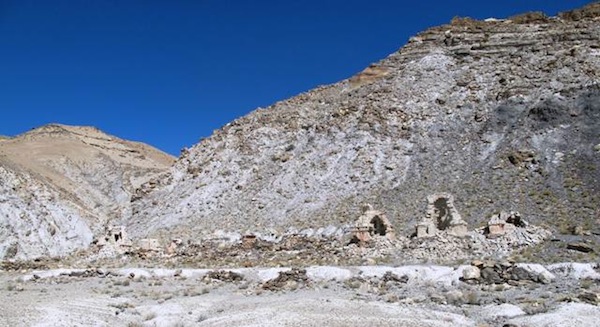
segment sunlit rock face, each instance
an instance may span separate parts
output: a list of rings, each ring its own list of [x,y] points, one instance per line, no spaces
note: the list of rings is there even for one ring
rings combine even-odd
[[[556,226],[570,218],[586,225],[598,217],[600,198],[600,152],[593,149],[600,141],[600,90],[597,83],[600,76],[600,25],[595,4],[581,11],[550,18],[538,14],[522,15],[506,20],[488,20],[454,19],[451,24],[432,28],[412,37],[404,47],[350,79],[318,88],[253,112],[228,124],[183,153],[169,173],[143,186],[133,206],[133,218],[125,221],[132,236],[175,232],[183,237],[221,230],[261,231],[269,229],[282,230],[349,225],[360,215],[360,207],[366,202],[385,212],[397,231],[410,233],[427,209],[427,195],[444,192],[454,194],[454,204],[469,225],[483,224],[493,214],[502,211],[519,211],[528,221]]]

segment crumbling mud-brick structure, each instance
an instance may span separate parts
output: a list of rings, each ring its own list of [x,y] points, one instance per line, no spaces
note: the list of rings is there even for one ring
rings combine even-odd
[[[454,205],[454,198],[451,194],[445,193],[437,193],[427,197],[427,207],[426,216],[416,225],[416,235],[418,238],[435,236],[438,232],[443,231],[451,235],[462,237],[466,236],[467,232],[467,224],[460,215]]]
[[[128,237],[127,233],[124,226],[109,226],[106,230],[105,235],[97,241],[97,245],[101,246],[105,246],[109,244],[119,247],[124,247],[128,248],[132,246],[132,244]]]
[[[362,207],[362,215],[357,220],[354,225],[350,230],[353,236],[353,241],[362,242],[368,242],[374,237],[384,237],[389,240],[395,240],[395,232],[393,227],[383,212],[374,210],[370,204],[368,204]]]
[[[526,227],[527,225],[521,217],[520,213],[511,211],[509,214],[503,211],[498,214],[493,215],[490,219],[487,226],[486,233],[488,238],[493,238],[502,236],[513,231],[518,227]]]
[[[166,254],[171,256],[176,254],[178,248],[183,245],[183,240],[179,239],[172,239],[168,246],[166,248]]]
[[[140,251],[151,252],[149,251],[157,252],[161,251],[161,247],[160,243],[158,239],[151,238],[147,238],[145,239],[141,239],[137,241],[138,251]]]
[[[242,248],[243,248],[248,250],[249,249],[255,248],[257,243],[257,236],[253,234],[246,234],[242,236]]]

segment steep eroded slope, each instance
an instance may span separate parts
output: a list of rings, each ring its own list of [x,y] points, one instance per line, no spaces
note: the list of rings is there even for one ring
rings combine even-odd
[[[137,237],[164,233],[181,236],[196,236],[218,230],[265,232],[268,228],[282,231],[309,227],[342,226],[354,220],[361,204],[369,202],[387,213],[398,230],[408,233],[424,213],[426,196],[437,191],[455,194],[457,208],[468,223],[478,225],[499,210],[519,210],[527,220],[562,228],[572,223],[592,226],[600,213],[600,88],[600,38],[599,3],[581,9],[552,19],[539,14],[526,14],[507,20],[476,21],[469,19],[456,19],[450,24],[430,29],[412,38],[405,47],[356,76],[331,86],[321,87],[264,109],[259,109],[227,125],[183,154],[169,173],[143,186],[133,207],[133,219],[126,220],[129,230]]]

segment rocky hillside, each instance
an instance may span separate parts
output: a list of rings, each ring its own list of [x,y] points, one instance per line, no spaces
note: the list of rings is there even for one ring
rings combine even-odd
[[[454,194],[456,207],[469,224],[478,226],[499,210],[519,210],[527,220],[561,230],[577,224],[592,229],[600,215],[600,5],[596,3],[584,8],[549,18],[540,13],[530,13],[500,20],[480,21],[456,17],[450,24],[432,28],[412,37],[404,47],[350,79],[315,89],[267,108],[261,108],[225,126],[206,139],[184,152],[169,173],[143,186],[133,207],[133,219],[127,219],[129,229],[136,237],[166,231],[183,236],[218,230],[243,231],[285,230],[348,224],[358,217],[360,205],[367,202],[386,213],[399,232],[408,233],[425,213],[426,196],[440,191]]]
[[[58,256],[89,245],[93,238],[104,232],[104,228],[114,219],[125,217],[130,213],[130,199],[135,189],[155,175],[164,171],[171,165],[174,159],[163,152],[144,144],[122,140],[90,127],[78,127],[54,124],[41,127],[19,136],[0,140],[0,258],[32,258],[44,255]]]

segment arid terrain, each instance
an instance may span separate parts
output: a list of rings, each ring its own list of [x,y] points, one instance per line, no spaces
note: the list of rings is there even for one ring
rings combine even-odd
[[[596,266],[588,264],[558,264],[550,266],[523,265],[507,283],[497,284],[481,279],[468,279],[472,266],[449,267],[439,266],[407,266],[399,267],[373,266],[351,267],[311,266],[305,269],[273,268],[262,269],[250,268],[226,270],[192,269],[63,269],[23,274],[2,274],[2,284],[11,300],[0,303],[1,322],[8,326],[22,325],[33,326],[113,325],[148,326],[405,326],[595,326],[600,313],[598,296],[591,291],[597,288],[600,275]]]
[[[600,315],[600,81],[600,1],[550,18],[541,13],[527,13],[503,19],[454,18],[449,24],[428,29],[411,38],[405,46],[351,78],[307,92],[253,112],[230,123],[174,158],[146,144],[119,139],[94,128],[49,124],[14,137],[0,138],[0,326],[573,326],[597,326]]]
[[[0,211],[4,217],[0,220],[0,257],[7,259],[30,259],[43,256],[60,256],[88,247],[96,235],[104,233],[105,228],[113,221],[130,215],[130,198],[135,189],[155,175],[165,171],[175,161],[172,157],[145,144],[122,140],[91,127],[78,127],[53,124],[34,129],[16,137],[0,140]]]

